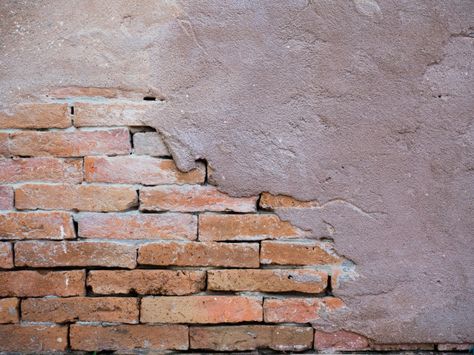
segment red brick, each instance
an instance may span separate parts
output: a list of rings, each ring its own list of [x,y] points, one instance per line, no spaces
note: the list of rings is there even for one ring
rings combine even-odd
[[[26,299],[22,301],[22,320],[33,322],[52,322],[59,323],[77,321],[102,322],[138,323],[139,311],[137,298],[113,297],[73,297],[69,298],[36,298]]]
[[[12,297],[10,296],[23,297],[60,296],[64,297],[84,295],[85,289],[85,272],[81,270],[67,271],[31,271],[23,270],[21,271],[9,271],[0,272],[0,297]]]
[[[163,156],[170,156],[168,149],[161,138],[161,136],[156,132],[137,132],[133,136],[134,153],[138,155]]]
[[[301,238],[309,235],[309,233],[298,228],[285,221],[281,221],[277,215],[265,214],[232,215],[210,214],[204,214],[199,216],[199,239],[203,241],[251,240],[257,240],[285,238]]]
[[[16,298],[3,298],[5,299],[0,299],[0,323],[4,324],[7,323],[18,323],[19,321],[19,316],[18,312],[19,300]]]
[[[151,185],[162,184],[194,184],[203,183],[205,179],[205,167],[201,164],[195,169],[187,173],[179,171],[173,161],[169,159],[163,159],[146,156],[128,155],[130,156],[106,157],[85,157],[85,179],[89,182],[99,182],[118,183],[141,184]]]
[[[79,157],[88,155],[129,154],[131,150],[129,131],[124,128],[118,128],[117,129],[90,131],[79,131],[65,132],[55,131],[39,132],[27,131],[11,133],[10,135],[9,150],[12,155],[27,156],[47,156],[51,155],[61,157]]]
[[[316,350],[345,351],[353,351],[364,350],[368,349],[369,345],[367,338],[355,333],[342,330],[333,332],[325,332],[317,330],[316,329],[314,337],[314,347]]]
[[[73,324],[70,331],[71,347],[74,350],[91,351],[118,350],[126,350],[135,351],[140,349],[149,350],[188,350],[188,327],[180,325],[117,325],[111,326],[89,325],[79,325]]]
[[[187,297],[146,297],[142,299],[141,308],[141,322],[146,323],[232,323],[251,321],[262,321],[262,301],[260,298],[237,296],[189,296]]]
[[[75,234],[72,219],[70,213],[60,212],[10,212],[6,213],[0,213],[0,239],[8,239],[12,240],[23,239],[67,239],[74,238]]]
[[[262,241],[261,246],[261,253],[260,260],[262,264],[289,265],[311,265],[338,264],[342,262],[342,258],[339,257],[333,252],[329,243],[314,241],[295,242],[291,241]]]
[[[113,242],[77,241],[63,241],[59,242],[45,241],[25,241],[15,243],[15,262],[16,266],[42,267],[79,266],[87,266],[91,267],[95,266],[133,268],[136,266],[136,246],[128,244]]]
[[[8,186],[0,186],[0,210],[9,210],[13,209],[14,198],[13,189],[12,187]]]
[[[0,157],[7,157],[11,156],[10,147],[9,148],[10,142],[10,135],[11,134],[7,133],[0,132]]]
[[[153,107],[157,103],[144,102],[108,103],[108,104],[78,102],[74,104],[74,124],[76,127],[93,126],[141,126],[145,125],[143,121],[144,116],[147,110]]]
[[[0,269],[8,269],[13,268],[13,257],[12,246],[10,243],[6,242],[0,242]]]
[[[137,191],[131,187],[120,186],[92,185],[58,185],[36,184],[25,184],[15,190],[15,205],[17,209],[69,210],[90,211],[124,211],[137,205],[138,201]]]
[[[217,211],[252,212],[256,210],[257,197],[243,198],[235,198],[218,191],[215,187],[211,186],[193,185],[176,186],[169,185],[165,186],[148,187],[140,189],[140,209],[150,211],[177,211],[182,212]]]
[[[0,159],[0,183],[14,183],[34,181],[49,182],[80,183],[83,179],[82,170],[82,159],[61,159],[50,157],[39,157],[37,158],[26,158],[4,159]]]
[[[209,266],[232,267],[259,267],[259,245],[248,243],[224,243],[202,242],[162,242],[158,243],[151,243],[143,245],[139,248],[138,263],[145,265],[172,266]]]
[[[28,103],[18,105],[11,108],[7,111],[0,112],[0,128],[10,128],[14,129],[19,128],[65,128],[71,126],[71,120],[67,112],[67,104],[58,104],[54,103],[50,104],[46,103]]]
[[[79,236],[86,238],[136,239],[166,239],[195,240],[197,237],[197,217],[189,214],[175,214],[171,213],[161,214],[129,214],[109,213],[105,214],[97,213],[81,213],[76,218],[78,222],[78,230]]]
[[[241,325],[237,326],[222,326],[190,327],[190,345],[191,349],[203,349],[217,351],[239,351],[254,350],[262,348],[267,348],[278,351],[303,351],[311,348],[313,339],[313,329],[310,327],[288,326],[258,325]]]
[[[158,295],[185,295],[199,292],[205,288],[205,271],[199,271],[161,270],[129,270],[131,271],[119,270],[110,271],[104,270],[94,270],[89,272],[87,279],[87,284],[95,294],[127,294],[132,293]]]
[[[270,299],[266,298],[264,301],[264,321],[270,323],[308,323],[317,321],[322,315],[326,316],[330,313],[343,308],[344,304],[341,299],[330,297],[326,297],[322,298],[288,298]]]
[[[293,198],[289,196],[283,195],[273,195],[269,193],[265,192],[261,194],[259,202],[259,207],[265,209],[269,209],[271,210],[281,208],[309,208],[318,207],[319,203],[316,201],[300,201]]]
[[[59,325],[45,325],[9,324],[0,326],[0,351],[15,352],[15,353],[19,352],[23,353],[27,352],[42,353],[50,351],[65,351],[67,347],[67,337],[68,327]]]
[[[316,293],[322,292],[327,287],[327,275],[325,272],[307,269],[299,269],[281,270],[273,269],[254,269],[250,270],[208,270],[208,289],[216,291],[246,291],[269,292],[293,292]]]

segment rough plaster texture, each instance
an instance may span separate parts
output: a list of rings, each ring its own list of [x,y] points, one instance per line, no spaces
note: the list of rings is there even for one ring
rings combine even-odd
[[[322,207],[278,212],[282,217],[313,232],[314,237],[332,237],[338,252],[355,261],[358,280],[344,283],[337,291],[351,311],[328,323],[368,336],[378,342],[466,342],[474,340],[474,265],[473,220],[474,183],[473,124],[474,2],[469,0],[437,1],[356,0],[352,1],[119,1],[1,1],[0,3],[0,68],[2,105],[31,96],[44,98],[48,91],[61,86],[118,87],[131,96],[155,95],[164,100],[145,122],[160,130],[180,167],[188,170],[198,158],[207,159],[214,172],[213,179],[220,189],[235,195],[252,195],[265,191],[289,195],[304,200],[318,200]]]

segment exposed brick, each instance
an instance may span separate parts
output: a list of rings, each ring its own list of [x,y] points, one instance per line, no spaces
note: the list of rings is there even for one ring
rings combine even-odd
[[[225,243],[203,242],[162,242],[158,243],[151,243],[143,245],[139,248],[138,262],[143,265],[174,266],[203,266],[236,267],[259,267],[259,245],[255,243]]]
[[[208,270],[208,289],[216,291],[248,291],[271,292],[293,292],[316,293],[322,292],[327,287],[327,273],[320,271],[305,269],[278,270],[274,269],[254,269],[250,270]]]
[[[270,323],[308,323],[313,322],[319,319],[321,314],[327,315],[329,313],[344,308],[344,303],[340,299],[332,297],[325,297],[323,298],[288,298],[270,299],[266,298],[264,301],[264,321]]]
[[[19,352],[23,353],[27,352],[42,353],[50,351],[65,351],[67,346],[67,326],[41,324],[43,325],[10,324],[5,325],[0,325],[0,351],[15,352],[15,353]]]
[[[231,323],[250,321],[262,321],[262,302],[261,298],[237,296],[189,296],[187,297],[146,297],[142,299],[141,308],[141,322],[148,323]]]
[[[8,133],[0,132],[0,157],[7,157],[11,156],[10,147],[9,149],[10,139],[10,134]]]
[[[316,329],[314,337],[314,347],[316,350],[345,351],[355,351],[368,349],[369,345],[367,338],[355,333],[342,330],[333,332],[325,332],[317,330]]]
[[[55,98],[65,99],[65,98],[90,97],[115,98],[124,94],[123,90],[118,89],[114,88],[94,87],[88,87],[71,86],[67,87],[59,87],[54,89],[49,92],[49,96]]]
[[[132,293],[158,295],[185,295],[199,292],[205,288],[205,271],[199,271],[160,270],[129,270],[131,271],[119,270],[110,271],[102,270],[94,270],[89,272],[87,279],[87,284],[95,294],[127,294]]]
[[[129,155],[131,156],[105,157],[85,157],[85,181],[92,182],[124,183],[153,185],[158,184],[194,184],[203,183],[205,179],[205,165],[199,164],[197,168],[187,173],[179,171],[173,161],[169,159],[163,159],[146,156]]]
[[[438,344],[437,348],[438,348],[439,351],[466,351],[470,350],[474,348],[474,344],[462,343],[446,343],[442,344]]]
[[[15,190],[15,205],[17,209],[36,209],[53,210],[57,209],[68,210],[91,211],[123,211],[137,205],[138,201],[137,191],[131,187],[120,186],[92,185],[67,185],[25,184]]]
[[[412,343],[408,344],[373,344],[370,346],[371,350],[387,352],[385,351],[431,351],[435,349],[435,345],[434,344],[426,343]]]
[[[51,155],[61,157],[79,157],[89,155],[98,155],[129,154],[131,148],[128,129],[123,128],[92,131],[84,131],[62,132],[58,131],[38,132],[27,131],[11,133],[10,135],[9,150],[12,155],[27,156],[46,156]]]
[[[177,211],[182,212],[217,211],[252,212],[256,210],[256,197],[244,198],[235,198],[219,191],[213,186],[190,185],[178,186],[167,185],[167,186],[146,187],[140,190],[140,209],[151,211]]]
[[[82,159],[61,159],[50,157],[38,157],[36,158],[26,158],[4,159],[0,159],[0,183],[15,183],[32,181],[53,182],[76,183],[81,183],[83,178],[82,171]]]
[[[342,258],[337,256],[332,252],[329,244],[324,242],[314,241],[295,242],[272,241],[262,241],[261,248],[261,263],[264,264],[289,265],[315,265],[334,264],[342,262]]]
[[[29,103],[15,106],[6,111],[0,111],[0,128],[21,128],[65,128],[71,126],[71,120],[67,112],[67,104],[45,103]]]
[[[5,213],[0,213],[0,239],[7,239],[11,240],[22,239],[67,239],[74,238],[75,234],[72,219],[70,214],[65,212],[9,212]]]
[[[195,240],[197,237],[197,217],[189,214],[176,214],[172,213],[158,214],[129,214],[109,213],[105,214],[99,213],[81,213],[76,218],[78,222],[78,230],[79,236],[87,238],[137,239],[168,239]]]
[[[259,202],[259,207],[266,209],[291,208],[307,208],[318,207],[319,205],[317,201],[300,201],[293,198],[289,196],[283,195],[274,195],[265,192],[261,194]]]
[[[70,298],[36,298],[26,299],[22,301],[22,320],[34,322],[54,322],[58,323],[76,321],[133,323],[138,323],[139,311],[137,298],[113,297],[74,297]]]
[[[151,108],[153,104],[148,102],[138,103],[139,102],[113,103],[106,104],[96,103],[90,103],[78,102],[74,104],[74,124],[76,127],[93,126],[144,126],[143,119],[146,110]]]
[[[76,266],[94,266],[113,267],[134,268],[136,265],[136,246],[128,244],[113,242],[75,241],[63,241],[59,242],[47,241],[25,241],[15,243],[15,266],[43,267]]]
[[[255,350],[261,348],[269,348],[278,351],[302,351],[312,348],[313,332],[312,327],[286,326],[258,325],[241,325],[237,326],[224,326],[190,327],[190,345],[191,349],[204,349],[218,351],[238,351]]]
[[[163,156],[171,156],[166,146],[160,136],[157,132],[137,132],[133,136],[134,153],[138,155]]]
[[[6,242],[0,242],[0,269],[6,269],[13,268],[13,257],[12,246],[10,243]]]
[[[0,210],[9,210],[13,209],[14,198],[13,189],[12,187],[8,186],[0,186]]]
[[[308,233],[292,225],[288,222],[280,220],[277,215],[263,214],[233,215],[207,214],[199,215],[199,239],[205,241],[249,240],[257,240],[287,238],[300,238],[308,235]]]
[[[116,325],[112,326],[86,325],[72,324],[70,332],[71,346],[73,350],[93,351],[114,350],[136,350],[140,349],[149,350],[188,350],[188,327],[180,325]]]
[[[21,270],[23,271],[8,271],[0,272],[0,297],[9,297],[13,296],[20,297],[38,297],[51,295],[64,297],[71,296],[79,296],[84,294],[85,290],[85,272],[81,270],[67,271],[54,271],[44,272]]]
[[[4,324],[7,323],[17,323],[19,322],[19,318],[18,311],[19,302],[17,298],[3,298],[5,299],[0,299],[0,323]]]

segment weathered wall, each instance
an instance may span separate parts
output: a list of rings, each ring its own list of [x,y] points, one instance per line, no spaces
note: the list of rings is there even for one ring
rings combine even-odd
[[[101,2],[85,1],[5,1],[1,3],[1,103],[7,107],[11,102],[44,100],[59,87],[102,87],[120,89],[119,97],[140,98],[148,94],[164,100],[149,110],[142,122],[159,130],[181,169],[194,168],[196,159],[207,159],[211,169],[210,181],[233,196],[250,196],[265,191],[320,203],[309,208],[275,209],[280,217],[310,232],[313,239],[333,238],[337,252],[355,263],[358,277],[333,292],[344,300],[350,312],[319,326],[339,326],[383,343],[472,342],[474,330],[467,314],[474,314],[473,245],[473,115],[474,1],[396,1],[355,0],[351,1],[246,1],[210,2],[145,1],[137,4],[127,1]]]

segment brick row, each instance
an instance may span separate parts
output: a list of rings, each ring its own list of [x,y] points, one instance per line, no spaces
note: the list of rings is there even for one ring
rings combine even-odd
[[[71,126],[71,119],[68,113],[68,104],[42,103],[29,103],[27,104],[20,104],[0,112],[0,129],[31,129],[54,128],[66,128]]]

